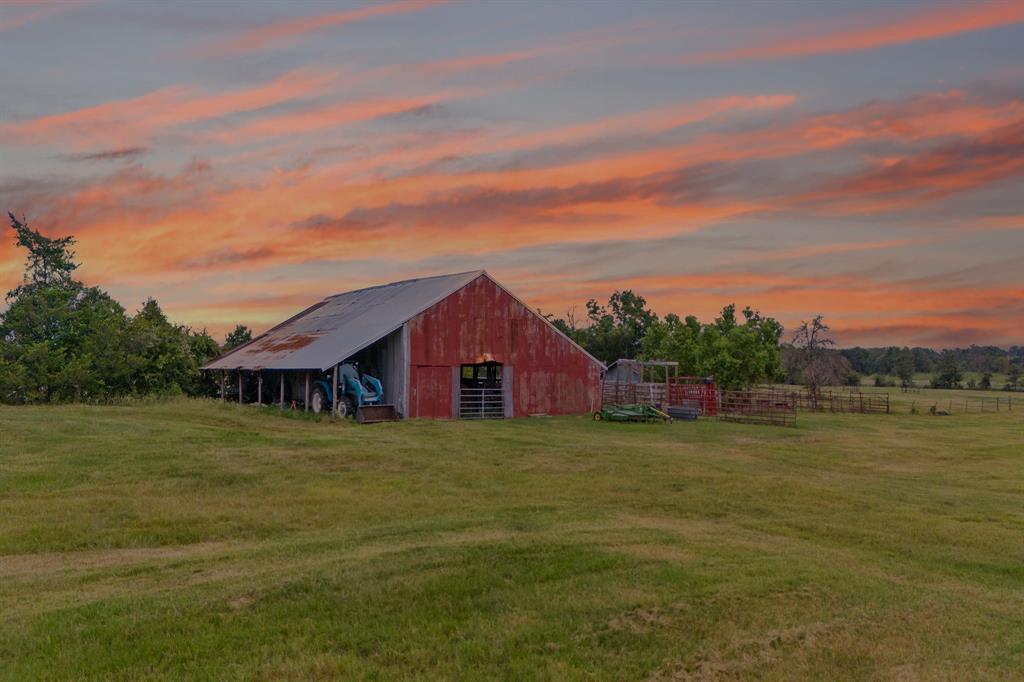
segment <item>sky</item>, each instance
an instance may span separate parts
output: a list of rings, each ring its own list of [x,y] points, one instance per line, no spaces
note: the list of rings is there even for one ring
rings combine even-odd
[[[526,302],[553,314],[584,317],[586,300],[629,288],[645,297],[655,312],[712,318],[727,303],[753,307],[792,327],[821,313],[841,345],[1007,345],[1024,343],[1024,0],[949,2],[442,2],[153,2],[0,0],[0,208],[14,212],[47,235],[75,235],[83,282],[102,286],[132,312],[152,295],[173,320],[220,335],[240,322],[259,332],[329,294],[406,278],[484,268]],[[20,281],[24,255],[6,238],[0,240],[0,290]]]

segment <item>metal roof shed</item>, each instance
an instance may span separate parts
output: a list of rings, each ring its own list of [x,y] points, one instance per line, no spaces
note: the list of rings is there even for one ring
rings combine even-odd
[[[402,281],[330,296],[212,362],[203,369],[239,372],[240,397],[242,372],[276,372],[280,377],[281,404],[285,404],[285,374],[306,371],[318,374],[355,357],[366,358],[381,372],[386,394],[403,415],[437,417],[467,416],[464,402],[477,391],[496,404],[494,393],[500,385],[502,415],[580,412],[593,410],[599,401],[601,364],[481,270]],[[491,388],[469,385],[478,379],[465,379],[482,365],[490,365]],[[310,401],[307,387],[303,400]]]

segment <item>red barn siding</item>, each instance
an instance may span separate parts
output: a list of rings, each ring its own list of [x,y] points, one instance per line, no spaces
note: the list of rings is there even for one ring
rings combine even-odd
[[[409,417],[452,417],[452,367],[493,360],[513,369],[513,412],[516,417],[537,413],[558,414],[586,413],[598,408],[600,395],[600,366],[578,347],[487,277],[481,276],[460,290],[409,320],[410,380]]]

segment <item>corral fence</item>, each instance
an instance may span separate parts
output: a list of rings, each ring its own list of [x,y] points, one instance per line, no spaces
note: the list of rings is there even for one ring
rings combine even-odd
[[[737,422],[783,426],[796,426],[797,401],[795,393],[790,391],[779,391],[768,389],[752,389],[732,391],[724,390],[719,392],[720,399],[718,416],[720,420]]]
[[[664,410],[671,406],[695,406],[701,416],[713,416],[718,413],[719,393],[713,380],[689,377],[672,378],[666,382],[634,382],[602,381],[602,406],[632,404],[648,405]]]
[[[933,413],[942,412],[950,414],[993,413],[1009,411],[1013,411],[1013,397],[996,397],[978,396],[974,397],[955,398],[943,400],[916,400],[912,403],[911,412],[929,412]],[[1018,399],[1018,408],[1021,404],[1020,399]]]

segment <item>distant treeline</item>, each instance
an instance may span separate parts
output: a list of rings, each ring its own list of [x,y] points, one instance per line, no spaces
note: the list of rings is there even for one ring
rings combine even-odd
[[[1008,350],[993,346],[981,346],[973,345],[966,348],[953,348],[940,352],[930,348],[914,347],[874,347],[870,348],[856,347],[840,349],[839,353],[848,361],[853,370],[864,375],[882,374],[896,376],[901,359],[909,355],[912,359],[914,373],[934,373],[940,364],[943,354],[951,354],[964,372],[1007,374],[1013,366],[1024,367],[1024,346],[1011,346]]]

